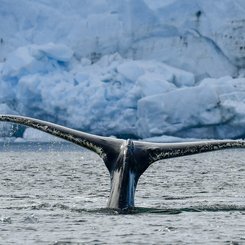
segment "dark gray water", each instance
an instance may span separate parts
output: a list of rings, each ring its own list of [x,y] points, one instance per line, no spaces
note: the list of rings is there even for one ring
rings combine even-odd
[[[0,244],[235,244],[245,244],[245,150],[228,150],[160,161],[152,165],[140,179],[136,194],[136,209],[132,214],[124,215],[105,209],[109,193],[109,175],[102,161],[94,154],[77,147],[73,147],[69,144],[24,144],[9,144],[0,146],[0,173]]]

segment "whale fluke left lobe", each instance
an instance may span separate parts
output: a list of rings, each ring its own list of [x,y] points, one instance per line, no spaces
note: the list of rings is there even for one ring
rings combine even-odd
[[[41,120],[28,117],[13,115],[0,115],[0,121],[5,121],[19,124],[31,127],[42,131],[55,136],[71,142],[83,147],[96,153],[102,158],[106,165],[109,171],[113,168],[111,165],[115,160],[119,151],[120,151],[120,147],[123,142],[123,140],[107,137],[99,136],[87,133],[69,128],[56,124]]]

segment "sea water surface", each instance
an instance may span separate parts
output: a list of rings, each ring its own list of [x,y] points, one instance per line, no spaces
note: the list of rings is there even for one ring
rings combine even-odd
[[[0,244],[235,244],[245,244],[245,149],[221,151],[165,160],[153,164],[143,175],[139,181],[135,200],[137,208],[131,214],[121,214],[106,209],[110,186],[109,174],[101,159],[95,154],[79,147],[64,143],[25,143],[5,144],[1,143],[0,148]]]

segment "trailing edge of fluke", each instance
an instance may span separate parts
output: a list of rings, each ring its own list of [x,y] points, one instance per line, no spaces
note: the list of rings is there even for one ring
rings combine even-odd
[[[90,134],[75,130],[56,124],[28,117],[12,115],[0,115],[0,121],[10,122],[20,124],[37,129],[50,134],[71,142],[95,152],[102,158],[110,174],[111,182],[111,189],[108,204],[108,208],[123,210],[127,210],[134,207],[134,199],[137,183],[140,177],[151,164],[159,160],[164,159],[194,154],[198,154],[204,152],[220,150],[228,148],[245,148],[245,141],[241,140],[216,140],[182,143],[154,143],[139,141],[118,139]]]

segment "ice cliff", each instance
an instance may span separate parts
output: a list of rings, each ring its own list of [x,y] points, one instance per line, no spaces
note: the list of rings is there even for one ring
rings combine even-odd
[[[47,120],[100,135],[113,135],[125,137],[145,138],[164,135],[180,137],[211,138],[235,138],[244,137],[245,131],[245,1],[241,0],[212,1],[208,0],[168,0],[164,1],[138,0],[74,0],[70,1],[62,0],[0,0],[0,113],[20,114]],[[8,135],[12,127],[1,122],[2,136]]]

